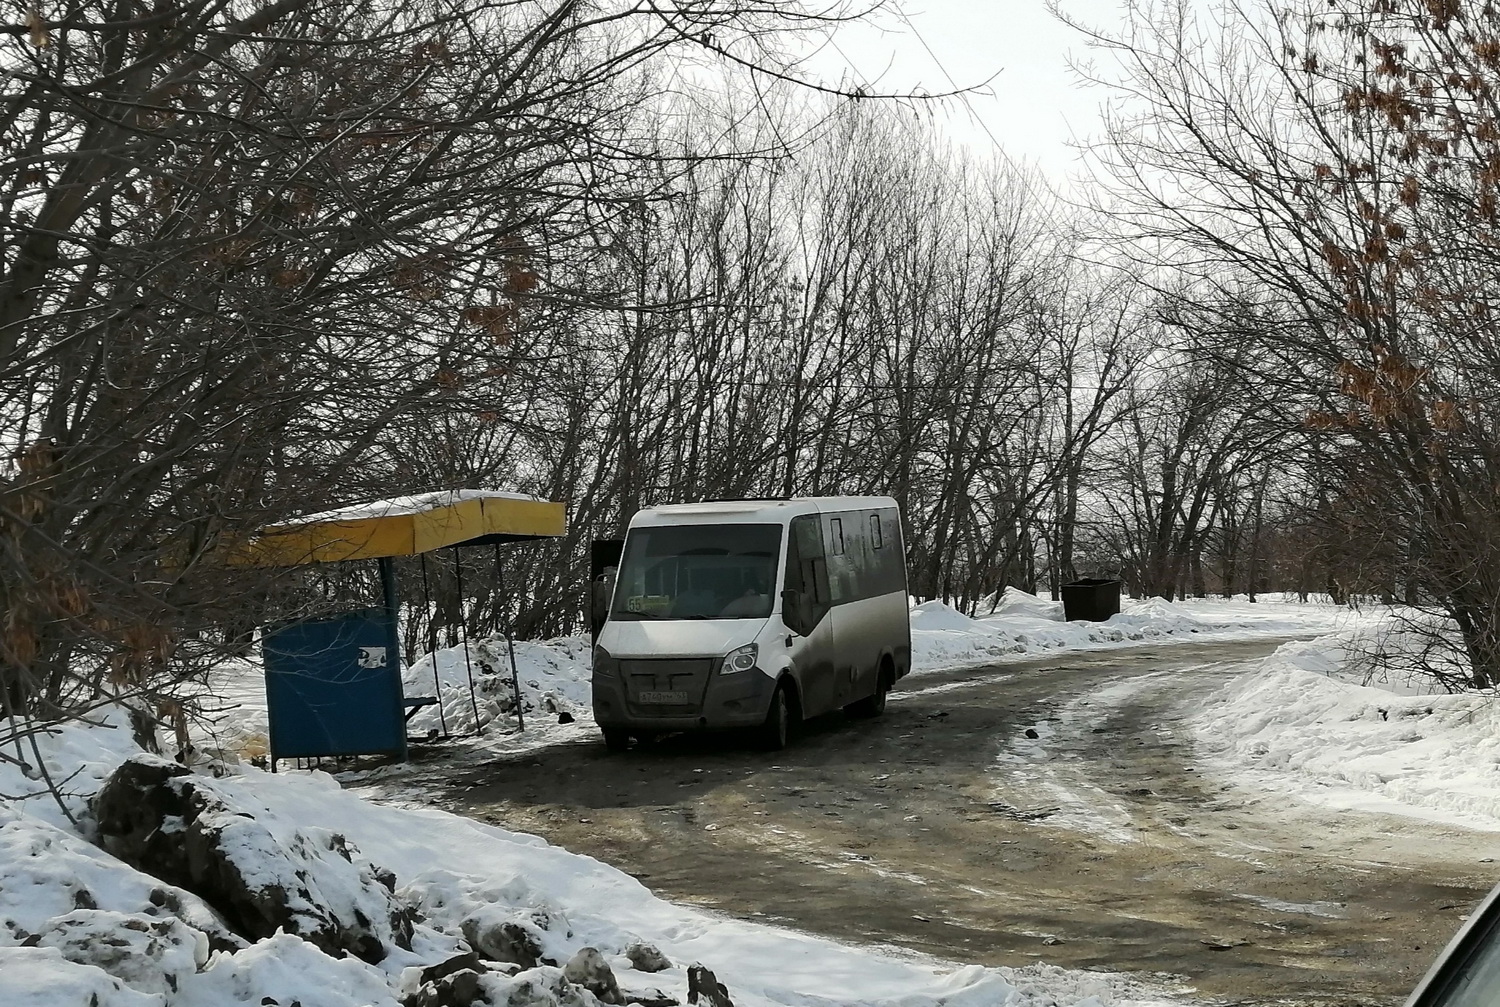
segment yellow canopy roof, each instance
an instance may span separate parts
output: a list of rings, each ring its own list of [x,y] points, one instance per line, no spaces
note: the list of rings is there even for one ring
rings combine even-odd
[[[229,563],[241,566],[295,566],[318,563],[420,554],[447,546],[563,536],[567,530],[564,504],[516,494],[479,490],[458,490],[407,496],[341,508],[267,528],[243,546],[232,551]]]

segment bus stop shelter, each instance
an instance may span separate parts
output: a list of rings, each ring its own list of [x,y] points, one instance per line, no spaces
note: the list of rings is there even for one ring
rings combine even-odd
[[[278,759],[380,754],[407,758],[406,720],[413,711],[442,697],[406,697],[402,685],[398,631],[400,601],[393,560],[398,557],[419,557],[443,548],[453,548],[462,596],[462,570],[458,549],[476,546],[494,546],[497,570],[500,545],[563,536],[566,532],[565,505],[519,494],[480,490],[454,490],[387,499],[341,508],[268,527],[236,551],[230,561],[236,565],[291,568],[313,564],[376,561],[382,590],[379,604],[322,618],[301,620],[265,629],[262,640],[270,731],[269,754],[273,770]],[[520,697],[512,642],[509,648],[512,684],[519,718]]]

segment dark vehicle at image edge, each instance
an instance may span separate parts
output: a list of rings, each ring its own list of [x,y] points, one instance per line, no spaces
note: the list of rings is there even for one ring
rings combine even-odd
[[[1500,1007],[1500,886],[1496,886],[1473,913],[1442,953],[1406,1003],[1406,1007]]]

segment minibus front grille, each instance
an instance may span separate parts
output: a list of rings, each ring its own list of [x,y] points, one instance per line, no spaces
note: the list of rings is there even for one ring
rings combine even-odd
[[[686,659],[625,659],[620,662],[620,672],[626,685],[628,702],[637,713],[668,716],[695,713],[701,709],[706,688],[716,662],[715,658],[690,658]]]

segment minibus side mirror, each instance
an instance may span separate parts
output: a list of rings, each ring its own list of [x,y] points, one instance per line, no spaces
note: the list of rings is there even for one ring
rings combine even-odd
[[[805,636],[808,630],[809,614],[805,610],[804,599],[801,591],[791,588],[782,590],[782,619],[784,624],[795,633]]]

